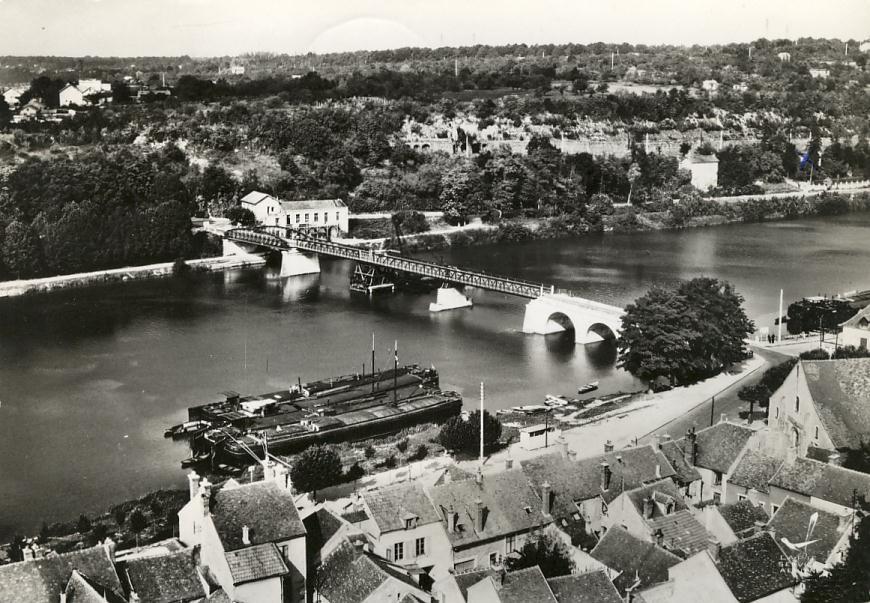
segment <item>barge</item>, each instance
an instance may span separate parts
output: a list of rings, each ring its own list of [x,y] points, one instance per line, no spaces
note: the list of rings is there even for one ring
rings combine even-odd
[[[247,463],[268,453],[288,454],[298,452],[313,444],[352,441],[389,434],[418,423],[444,420],[461,412],[462,398],[457,393],[440,391],[437,371],[433,368],[422,368],[417,365],[408,365],[364,375],[350,375],[304,383],[300,380],[290,388],[264,394],[243,396],[235,392],[225,392],[223,401],[188,408],[189,423],[206,424],[206,428],[197,432],[191,439],[192,459],[206,453],[211,462]]]

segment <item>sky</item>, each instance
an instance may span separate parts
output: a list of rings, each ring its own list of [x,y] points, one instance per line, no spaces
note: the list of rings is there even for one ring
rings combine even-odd
[[[260,51],[295,54],[393,48],[409,46],[455,46],[479,44],[628,42],[633,43],[710,44],[748,41],[760,38],[832,37],[861,40],[870,38],[870,0],[719,0],[305,0],[15,0],[0,0],[0,55],[221,56]]]

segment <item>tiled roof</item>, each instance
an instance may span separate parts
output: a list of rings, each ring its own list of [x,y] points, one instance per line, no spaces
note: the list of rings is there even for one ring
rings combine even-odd
[[[225,552],[225,557],[231,573],[234,585],[285,575],[289,571],[275,543],[265,543],[238,550]]]
[[[406,591],[419,591],[419,588],[403,569],[364,552],[349,541],[345,541],[326,559],[317,573],[318,591],[331,603],[360,603],[366,601],[386,580],[395,579],[402,583]]]
[[[248,526],[251,545],[288,540],[305,535],[305,528],[300,518],[291,492],[270,481],[262,481],[243,485],[231,489],[225,488],[215,494],[212,515],[215,527],[226,551],[238,549],[245,546],[242,541],[242,527]]]
[[[115,595],[110,591],[91,580],[74,569],[64,592],[67,603],[112,603],[124,603],[123,599]]]
[[[854,358],[849,359],[818,361],[803,361],[799,364],[803,369],[813,404],[826,432],[837,449],[858,449],[863,441],[870,441],[870,358]]]
[[[688,484],[701,479],[700,473],[690,464],[686,461],[683,447],[676,441],[671,441],[661,444],[660,449],[662,453],[668,460],[675,472],[674,480],[684,485]]]
[[[454,481],[459,481],[467,479],[474,479],[474,474],[461,468],[457,465],[450,465],[446,468],[445,468],[439,476],[434,485],[440,485]]]
[[[822,511],[788,496],[767,525],[773,530],[776,539],[787,538],[793,545],[809,540],[813,542],[804,549],[810,557],[814,557],[819,563],[824,563],[842,536],[845,528],[840,529],[840,520],[837,515]],[[811,517],[814,513],[818,513],[817,523],[808,538],[808,529]]]
[[[441,519],[421,486],[416,482],[409,482],[386,487],[364,493],[363,498],[368,509],[370,517],[374,520],[381,532],[405,529],[405,518],[417,517],[418,526],[437,522]]]
[[[665,547],[674,552],[679,552],[686,557],[690,556],[707,548],[709,535],[705,528],[697,521],[690,511],[683,509],[668,515],[655,517],[647,521],[654,534],[661,530],[663,537],[663,543]]]
[[[582,574],[577,574],[546,579],[549,585],[559,603],[624,603],[618,591],[602,569]]]
[[[251,191],[241,199],[241,202],[250,204],[255,205],[266,199],[270,198],[271,195],[257,191]]]
[[[306,530],[306,546],[308,553],[310,559],[314,557],[323,547],[339,530],[344,525],[340,519],[324,507],[322,507],[302,520]]]
[[[638,512],[643,515],[644,499],[653,498],[659,505],[653,504],[653,518],[663,516],[666,512],[659,506],[666,506],[667,502],[673,502],[673,511],[685,510],[687,507],[677,487],[671,479],[667,479],[659,482],[631,490],[625,493]]]
[[[830,461],[832,455],[838,455],[836,451],[814,446],[808,446],[806,452],[805,456],[811,459],[826,463]]]
[[[430,489],[430,496],[436,508],[445,518],[451,509],[458,515],[456,531],[446,533],[454,547],[460,547],[480,541],[525,531],[550,523],[551,518],[542,514],[542,501],[529,484],[525,475],[519,468],[500,473],[484,476],[480,484],[475,480],[467,480],[436,486]],[[483,507],[483,528],[480,532],[474,527],[477,510],[476,500],[481,500]]]
[[[131,589],[139,596],[140,600],[156,603],[168,603],[203,597],[206,595],[197,570],[196,561],[191,551],[187,550],[156,557],[147,557],[126,561],[126,572]]]
[[[354,524],[362,522],[368,520],[368,515],[365,510],[356,510],[344,513],[343,513],[341,517],[350,524]]]
[[[649,445],[611,452],[577,461],[563,458],[558,454],[551,454],[521,462],[522,469],[538,492],[545,481],[550,483],[554,499],[553,513],[558,517],[563,517],[577,510],[574,504],[601,495],[608,504],[623,492],[663,478],[674,476],[676,472],[661,451],[654,451]],[[602,462],[607,462],[611,473],[610,488],[606,491],[602,490]]]
[[[762,506],[758,506],[747,499],[736,503],[718,506],[718,511],[734,533],[739,536],[742,533],[753,529],[756,521],[767,523],[769,517]]]
[[[742,603],[747,603],[779,591],[796,583],[789,570],[790,563],[770,534],[766,531],[748,538],[721,548],[717,568],[734,596]]]
[[[36,603],[55,602],[59,600],[59,594],[65,589],[73,571],[77,571],[88,578],[90,583],[108,589],[119,596],[123,593],[117,573],[104,548],[99,545],[91,548],[46,558],[9,564],[0,566],[0,603]]]
[[[842,323],[841,322],[841,326],[846,327],[858,327],[860,322],[863,318],[870,322],[870,306],[866,306],[849,319]]]
[[[785,463],[770,481],[770,485],[808,496],[814,497],[846,507],[853,508],[853,490],[857,490],[858,498],[870,501],[870,475],[856,471],[805,458],[799,457]]]
[[[497,574],[495,570],[488,568],[486,569],[479,569],[457,574],[454,577],[456,583],[462,594],[463,600],[467,600],[468,596],[468,589],[482,580]]]
[[[725,474],[737,458],[750,438],[755,432],[750,428],[728,422],[722,422],[699,431],[696,434],[697,455],[695,465]],[[681,442],[685,441],[684,437]]]
[[[735,485],[753,489],[763,493],[768,493],[768,483],[783,463],[783,459],[767,455],[762,452],[752,450],[745,453],[740,459],[728,479],[728,483]]]
[[[639,589],[669,580],[668,569],[681,562],[681,558],[652,543],[641,540],[630,534],[621,526],[614,526],[609,529],[589,554],[612,570],[622,572],[614,581],[614,585],[623,594],[626,588],[632,586],[637,575],[640,579]]]
[[[536,566],[504,574],[501,580],[497,577],[492,578],[496,585],[500,603],[558,603],[540,568]]]
[[[283,210],[288,211],[302,210],[319,209],[331,209],[345,207],[345,204],[339,199],[319,199],[317,200],[293,200],[289,201],[281,200],[280,204]]]

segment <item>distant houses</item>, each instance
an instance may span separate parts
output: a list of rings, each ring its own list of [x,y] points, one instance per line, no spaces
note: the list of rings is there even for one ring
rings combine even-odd
[[[349,210],[345,203],[340,199],[304,200],[287,201],[278,199],[269,194],[257,191],[252,191],[243,197],[240,202],[242,207],[252,211],[258,224],[265,226],[275,226],[292,229],[322,228],[327,230],[333,237],[349,231]]]

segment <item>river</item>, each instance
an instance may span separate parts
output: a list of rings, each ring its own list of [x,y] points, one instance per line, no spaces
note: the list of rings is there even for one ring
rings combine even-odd
[[[469,404],[476,403],[480,381],[485,381],[488,408],[540,402],[545,394],[571,394],[579,384],[600,379],[602,393],[639,388],[640,384],[615,366],[616,350],[612,342],[580,347],[564,336],[546,337],[521,334],[524,299],[473,290],[474,308],[430,315],[427,308],[434,295],[383,294],[371,299],[348,292],[349,263],[323,260],[321,275],[282,281],[266,270],[252,269],[73,290],[0,302],[0,541],[17,528],[33,532],[42,520],[68,519],[163,486],[183,486],[185,479],[178,462],[187,454],[184,445],[163,439],[164,427],[185,419],[187,406],[218,399],[222,390],[253,392],[279,388],[295,381],[357,371],[368,358],[372,331],[376,334],[379,365],[391,364],[394,339],[399,341],[400,361],[435,365],[441,373],[442,387],[462,392]],[[775,311],[781,285],[787,298],[870,287],[870,213],[842,217],[662,232],[599,235],[580,239],[451,249],[427,254],[432,259],[570,288],[594,300],[624,305],[655,284],[665,285],[703,274],[729,279],[744,296],[750,317]]]

